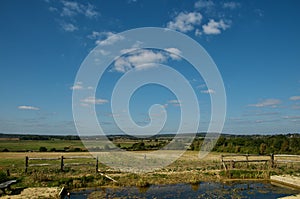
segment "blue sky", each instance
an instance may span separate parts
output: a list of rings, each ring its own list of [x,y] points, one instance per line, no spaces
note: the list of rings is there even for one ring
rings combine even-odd
[[[111,35],[134,28],[147,27],[171,28],[187,35],[201,44],[213,59],[222,75],[227,97],[227,114],[223,132],[240,134],[300,132],[300,23],[300,2],[296,0],[276,1],[261,0],[245,1],[145,1],[139,0],[117,1],[75,1],[63,0],[31,1],[9,0],[0,2],[0,90],[1,94],[0,133],[68,134],[76,134],[72,112],[72,90],[90,89],[81,82],[75,82],[75,77],[82,62],[91,50]],[[168,116],[163,132],[176,132],[180,118],[180,104],[172,93],[160,86],[148,85],[134,94],[130,106],[130,111],[135,122],[143,126],[149,122],[148,111],[151,104],[159,103],[165,106]],[[120,129],[113,123],[113,116],[117,117],[118,113],[112,113],[110,106],[110,95],[114,84],[126,71],[122,65],[115,64],[111,66],[114,70],[108,71],[97,91],[95,98],[82,99],[82,106],[96,106],[97,116],[107,134],[120,133]],[[169,59],[167,63],[184,74],[194,89],[200,103],[201,117],[199,131],[206,131],[210,116],[210,94],[215,95],[214,90],[209,90],[204,84],[203,80],[186,62]]]

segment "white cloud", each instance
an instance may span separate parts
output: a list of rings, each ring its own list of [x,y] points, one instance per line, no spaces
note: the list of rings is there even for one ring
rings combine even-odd
[[[32,106],[31,106],[21,105],[23,106],[18,106],[18,109],[25,110],[40,110],[40,108]]]
[[[49,11],[53,12],[57,12],[59,10],[57,8],[50,6],[49,9]]]
[[[144,67],[155,67],[155,64],[151,65],[143,66],[143,64],[154,63],[162,63],[167,61],[169,57],[167,53],[163,52],[155,52],[151,50],[147,50],[143,49],[126,56],[124,56],[117,59],[114,64],[114,70],[118,72],[122,72],[123,73],[133,68],[137,69],[138,70],[147,69]],[[176,52],[177,54],[181,51],[175,48],[168,48],[164,50],[171,52],[170,51]],[[170,54],[170,58],[174,60],[179,60],[178,56]]]
[[[300,96],[291,96],[289,99],[294,101],[299,100],[300,100]]]
[[[64,23],[61,25],[64,31],[65,30],[67,32],[72,32],[79,29],[77,28],[79,27],[77,27],[71,23]]]
[[[144,43],[140,41],[136,41],[135,44],[133,44],[131,48],[122,49],[120,52],[122,53],[120,54],[125,54],[130,52],[136,50],[140,49],[140,46]]]
[[[101,32],[93,31],[92,34],[88,35],[87,37],[90,39],[96,39],[101,36],[105,33],[107,32]]]
[[[260,107],[277,107],[277,105],[281,104],[281,100],[277,99],[267,99],[265,100],[264,100],[258,103],[254,104],[251,104],[247,106]]]
[[[72,90],[82,90],[83,88],[82,82],[77,82],[72,86],[69,88]]]
[[[201,36],[202,34],[201,30],[197,29],[195,31],[195,36]]]
[[[95,12],[95,7],[91,4],[87,3],[89,4],[85,7],[84,13],[86,17],[91,18],[97,17],[99,14],[96,10]]]
[[[189,12],[191,13],[184,12],[180,12],[175,18],[172,22],[171,20],[167,25],[167,28],[180,31],[185,33],[186,32],[194,30],[195,26],[201,24],[202,17],[201,13],[197,12]]]
[[[240,3],[236,2],[225,2],[223,5],[224,8],[228,8],[233,10],[234,9],[238,8],[242,5]]]
[[[81,105],[86,104],[84,105],[91,104],[103,104],[108,103],[108,100],[104,99],[98,99],[94,97],[90,96],[91,97],[88,97],[84,99],[83,99],[80,101],[84,103]]]
[[[73,1],[68,1],[65,0],[61,1],[63,5],[62,9],[61,16],[73,17],[77,15],[81,14],[89,18],[92,18],[98,16],[99,14],[95,9],[95,8],[96,7],[89,3],[87,5],[81,4],[77,2]]]
[[[221,32],[221,30],[225,30],[230,27],[230,25],[225,23],[222,19],[219,21],[218,22],[213,19],[210,19],[208,23],[209,24],[206,24],[202,26],[203,30],[204,33],[208,35],[212,34],[217,35],[215,34],[220,34]]]
[[[98,33],[98,38],[99,37],[105,37],[105,39],[101,39],[101,38],[97,40],[96,39],[96,44],[99,45],[104,46],[111,45],[117,42],[118,41],[123,40],[124,38],[123,36],[116,34],[115,34],[111,32],[102,32]],[[93,32],[95,37],[97,34],[97,33]]]
[[[86,89],[91,90],[94,88],[90,86],[86,87],[84,87],[82,82],[77,82],[72,86],[69,88],[72,90],[82,90]]]
[[[81,10],[79,4],[77,2],[67,1],[62,1],[63,6],[61,14],[61,16],[67,16],[71,17],[76,15],[81,12]]]
[[[206,90],[202,90],[201,93],[208,94],[214,94],[215,92],[216,91],[212,89],[208,89]]]
[[[204,8],[208,9],[214,6],[215,4],[214,5],[213,1],[209,0],[201,0],[197,1],[194,5],[195,8],[201,8],[199,9]]]
[[[182,52],[178,49],[176,48],[165,48],[164,50],[170,53],[170,57],[175,60],[181,60],[181,57],[180,56]]]

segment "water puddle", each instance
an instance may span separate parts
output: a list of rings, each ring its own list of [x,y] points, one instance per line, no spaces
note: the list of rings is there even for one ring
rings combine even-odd
[[[71,192],[70,197],[72,199],[76,199],[109,198],[144,198],[148,199],[159,198],[255,198],[259,199],[268,198],[275,198],[298,194],[300,193],[300,191],[278,186],[273,185],[268,182],[262,182],[248,181],[246,182],[234,182],[226,183],[206,182],[202,182],[198,184],[184,184],[162,185],[152,185],[148,187],[132,187],[110,188],[99,188],[89,189],[82,191],[77,191]]]

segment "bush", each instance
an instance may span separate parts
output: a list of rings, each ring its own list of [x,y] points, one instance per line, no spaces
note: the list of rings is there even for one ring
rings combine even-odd
[[[42,152],[47,152],[47,148],[42,146],[42,147],[39,148],[39,151]]]
[[[4,171],[0,171],[0,183],[2,183],[8,180],[8,176],[7,175]]]

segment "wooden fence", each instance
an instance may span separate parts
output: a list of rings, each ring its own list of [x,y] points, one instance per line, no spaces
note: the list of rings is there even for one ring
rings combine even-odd
[[[70,156],[64,157],[66,156],[62,156],[55,158],[37,158],[25,156],[25,173],[27,173],[29,167],[36,167],[53,166],[57,166],[57,164],[51,163],[40,163],[34,164],[30,162],[40,161],[51,162],[60,160],[60,170],[63,171],[66,166],[95,166],[95,169],[97,173],[98,171],[98,166],[99,160],[98,162],[98,157],[96,158],[92,156]],[[66,163],[65,159],[66,160],[73,160],[76,159],[95,159],[95,163]]]
[[[222,165],[225,170],[229,169],[234,169],[236,163],[246,163],[248,167],[250,162],[251,163],[263,163],[267,164],[271,167],[273,167],[278,164],[285,163],[300,163],[300,155],[296,155],[278,154],[274,155],[274,154],[267,155],[249,154],[227,154],[225,155],[221,155],[221,161]]]

